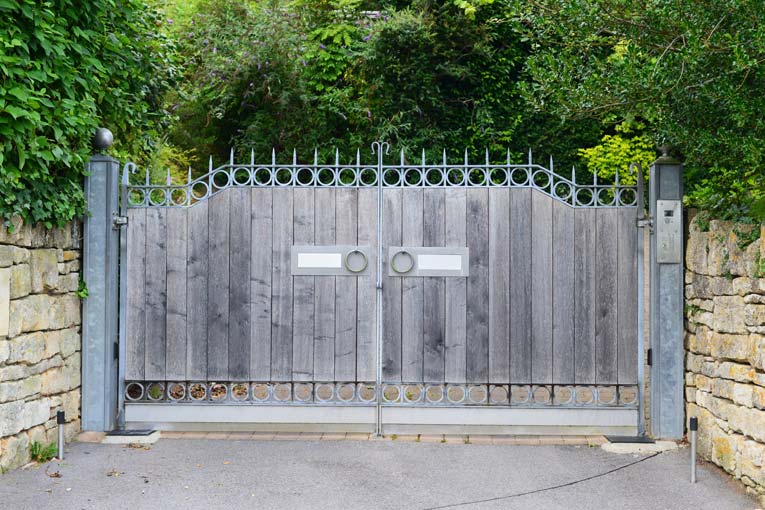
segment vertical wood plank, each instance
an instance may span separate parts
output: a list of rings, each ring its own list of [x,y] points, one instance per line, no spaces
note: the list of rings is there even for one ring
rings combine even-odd
[[[510,373],[510,332],[509,328],[510,260],[510,213],[509,188],[491,188],[489,192],[489,264],[491,275],[489,279],[489,382],[498,384],[509,383]]]
[[[187,225],[188,210],[181,208],[168,208],[167,213],[167,317],[166,321],[167,339],[166,366],[166,377],[170,380],[186,380],[186,361],[187,357],[186,346],[187,324],[187,246],[188,242]]]
[[[489,259],[488,252],[489,235],[488,228],[489,210],[488,203],[488,189],[472,188],[467,190],[467,224],[471,226],[467,230],[467,241],[470,253],[470,269],[467,285],[467,334],[466,365],[467,381],[473,383],[488,383],[488,350],[489,346],[488,325]]]
[[[510,189],[510,269],[512,276],[510,283],[510,383],[527,384],[531,382],[532,342],[531,324],[532,302],[532,283],[534,275],[532,273],[532,210],[531,197],[532,189]]]
[[[420,277],[401,277],[402,295],[401,326],[402,358],[402,380],[408,382],[423,382],[423,355],[424,351],[423,336],[424,304],[423,297],[424,279]],[[402,190],[402,246],[423,246],[423,217],[432,211],[424,210],[423,190],[418,188]]]
[[[164,380],[166,367],[166,217],[166,210],[161,208],[148,208],[146,219],[146,361],[145,376],[147,380]]]
[[[208,209],[209,205],[206,200],[195,204],[188,209],[188,257],[187,280],[187,376],[190,380],[205,381],[207,377],[207,337],[208,325],[207,321],[208,303]]]
[[[274,188],[273,193],[273,227],[272,278],[272,335],[271,358],[271,379],[275,381],[290,381],[292,374],[292,343],[293,331],[292,327],[293,313],[291,262],[291,247],[293,243],[293,190],[286,188]]]
[[[293,303],[294,309],[293,328],[293,348],[292,379],[298,381],[307,381],[313,379],[314,369],[314,301],[315,297],[314,288],[314,276],[301,276],[293,276]],[[315,236],[314,227],[314,188],[295,188],[294,193],[294,217],[293,224],[295,245],[313,245]]]
[[[553,347],[553,384],[574,384],[574,325],[576,292],[575,281],[574,252],[574,208],[554,200],[553,205],[553,321],[552,325]]]
[[[423,372],[424,382],[445,382],[445,356],[445,277],[425,277],[423,289],[423,308],[424,312],[423,331],[423,342],[424,348],[423,363],[424,367]],[[445,189],[424,189],[423,242],[425,246],[440,247],[445,246]]]
[[[360,188],[358,192],[358,245],[366,245],[371,247],[369,261],[370,270],[368,275],[357,277],[357,346],[356,371],[358,381],[363,382],[375,381],[376,375],[376,341],[377,329],[376,308],[377,304],[376,297],[377,241],[377,190]]]
[[[597,210],[593,208],[577,208],[574,212],[575,231],[574,238],[574,266],[575,284],[577,291],[575,297],[575,384],[595,384],[595,322],[596,300],[595,283],[596,279],[595,266],[595,254],[597,247],[597,232],[596,228]]]
[[[636,208],[620,208],[618,212],[618,256],[617,275],[618,301],[617,317],[618,329],[617,352],[618,368],[617,379],[619,384],[637,384],[637,289],[637,247]]]
[[[383,288],[383,325],[382,339],[383,345],[383,358],[382,362],[383,380],[387,382],[401,382],[401,293],[402,285],[401,278],[385,276]],[[402,236],[402,189],[386,188],[383,192],[383,218],[382,222],[383,236],[384,258],[383,276],[388,274],[388,261],[387,246],[401,246]]]
[[[334,355],[335,379],[339,381],[356,381],[356,323],[357,281],[359,277],[353,276],[337,276],[336,281],[335,324],[335,344]],[[336,208],[336,242],[340,245],[357,245],[358,233],[358,189],[351,189],[340,188],[335,190]]]
[[[315,276],[314,367],[314,378],[319,381],[334,381],[335,313],[335,276]],[[335,245],[335,188],[317,188],[315,192],[315,241],[317,245]]]
[[[229,379],[245,381],[250,379],[251,335],[250,273],[251,269],[251,190],[244,188],[234,188],[226,191],[230,196],[230,280],[229,301],[230,315],[229,319],[228,360]]]
[[[446,278],[445,302],[446,316],[445,339],[445,378],[447,383],[466,383],[467,300],[467,278]],[[464,188],[447,188],[445,192],[445,241],[447,247],[467,247],[467,211],[466,192]]]
[[[546,384],[552,382],[552,358],[553,354],[552,321],[552,207],[553,199],[539,192],[532,191],[532,274],[534,279],[532,289],[532,383]]]
[[[268,188],[252,188],[251,193],[251,277],[250,281],[251,303],[251,347],[250,370],[251,378],[256,381],[269,381],[271,376],[272,314],[272,273],[273,239],[272,190]]]
[[[617,210],[612,208],[597,210],[597,227],[596,278],[597,286],[595,335],[596,343],[596,384],[615,384],[617,380],[617,283]]]
[[[229,275],[230,233],[229,229],[230,213],[230,195],[227,191],[213,196],[209,200],[209,245],[208,316],[207,348],[208,352],[208,377],[212,380],[229,380],[228,362],[229,284]]]
[[[128,209],[127,254],[127,275],[128,273],[126,312],[126,355],[125,376],[127,380],[144,380],[145,366],[145,343],[146,323],[145,302],[146,298],[145,285],[146,268],[145,264],[146,250],[146,209],[142,208]]]

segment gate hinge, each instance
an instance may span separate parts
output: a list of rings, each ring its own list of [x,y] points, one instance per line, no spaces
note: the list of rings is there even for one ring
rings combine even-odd
[[[636,220],[636,226],[639,228],[647,228],[651,229],[653,225],[653,220],[649,217],[645,218]]]
[[[648,366],[652,366],[652,350],[650,347],[647,351],[647,364]]]
[[[113,213],[113,224],[112,228],[116,230],[118,230],[120,227],[125,226],[128,224],[128,217],[126,216],[121,216],[117,213]]]

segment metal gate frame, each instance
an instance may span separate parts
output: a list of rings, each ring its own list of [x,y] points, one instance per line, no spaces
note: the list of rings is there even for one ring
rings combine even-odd
[[[137,171],[133,163],[126,163],[122,176],[120,216],[127,217],[128,207],[184,207],[231,187],[242,186],[268,186],[277,187],[324,186],[377,187],[376,328],[376,371],[374,409],[374,431],[379,435],[391,419],[414,426],[418,419],[404,416],[406,410],[385,401],[382,369],[383,307],[383,189],[388,188],[473,186],[532,188],[572,207],[635,207],[644,202],[642,172],[638,172],[637,186],[621,184],[618,171],[614,183],[599,183],[595,174],[592,184],[577,184],[574,171],[570,179],[555,173],[552,158],[548,168],[535,164],[530,150],[527,164],[512,164],[509,153],[504,164],[492,164],[487,150],[484,163],[470,163],[466,151],[463,163],[448,165],[445,150],[442,163],[428,164],[423,153],[420,165],[407,163],[402,149],[400,164],[385,164],[384,157],[390,153],[390,145],[382,140],[372,143],[372,153],[377,156],[376,165],[363,165],[357,151],[355,164],[341,164],[337,151],[334,165],[321,165],[315,153],[313,164],[299,164],[294,151],[292,164],[278,164],[273,151],[271,164],[257,165],[252,154],[248,164],[235,164],[233,149],[228,163],[214,169],[211,157],[208,174],[193,180],[190,173],[186,185],[173,185],[168,174],[167,184],[150,184],[147,170],[145,182],[139,185],[130,185],[130,175]],[[126,399],[128,389],[125,382],[127,273],[127,229],[122,228],[120,236],[120,282],[119,377],[119,422],[120,426],[150,423],[199,422],[200,412],[210,415],[200,421],[224,421],[246,423],[262,420],[262,414],[244,406],[232,416],[230,406],[211,405],[205,410],[199,409],[208,404],[162,406],[157,402]],[[643,299],[643,231],[636,227],[638,284],[637,383],[635,398],[624,406],[615,387],[614,398],[602,406],[580,408],[581,425],[621,431],[636,429],[639,434],[644,432]],[[440,420],[455,425],[485,425],[500,430],[508,423],[508,412],[524,411],[513,420],[525,431],[534,426],[565,428],[565,422],[548,419],[553,409],[548,405],[543,409],[513,405],[510,396],[512,389],[509,384],[507,405],[489,405],[488,395],[484,406],[469,406],[477,419],[467,419],[462,411],[467,406],[442,406],[441,411],[453,410],[445,419],[424,418],[434,426]],[[274,423],[306,423],[312,420],[312,411],[303,410],[294,416],[277,417],[282,410],[274,408]],[[340,422],[368,422],[368,415],[347,409],[343,413],[356,415]],[[236,177],[243,169],[250,176],[243,182]],[[598,402],[597,388],[590,386],[591,398]],[[224,176],[226,181],[221,187],[216,184],[217,176]],[[132,417],[126,415],[126,404],[135,409]],[[571,387],[571,402],[575,402],[577,388]],[[631,417],[625,420],[622,411],[632,411]],[[643,207],[639,206],[637,215],[642,217]],[[469,391],[471,384],[465,384],[465,391]],[[528,392],[533,393],[534,388],[529,384]],[[606,411],[619,411],[608,416]],[[187,406],[189,411],[178,411]],[[598,412],[603,419],[595,418]]]

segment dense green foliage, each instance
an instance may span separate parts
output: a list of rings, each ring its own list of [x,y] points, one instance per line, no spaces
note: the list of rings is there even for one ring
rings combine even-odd
[[[765,110],[765,8],[760,0],[704,0],[677,2],[658,0],[545,0],[526,2],[518,0],[515,9],[538,48],[528,62],[535,81],[526,90],[541,109],[564,118],[593,118],[615,123],[637,119],[645,123],[657,142],[670,144],[674,153],[686,162],[689,203],[709,208],[723,216],[765,219]]]
[[[155,32],[159,19],[140,2],[133,0],[93,0],[85,4],[71,0],[43,1],[23,0],[0,0],[0,146],[0,217],[7,219],[18,214],[28,221],[41,221],[47,225],[62,224],[85,212],[83,191],[84,159],[90,152],[90,141],[97,126],[107,125],[115,134],[117,153],[139,155],[149,151],[157,122],[164,118],[161,102],[174,71],[170,41]]]
[[[237,2],[223,0],[200,0],[195,11],[173,24],[187,68],[183,86],[169,101],[179,117],[170,139],[200,167],[208,153],[225,159],[231,146],[247,152],[253,148],[258,159],[269,158],[272,147],[279,151],[298,149],[300,158],[309,158],[316,146],[324,159],[332,156],[335,146],[347,157],[378,139],[385,139],[417,156],[421,147],[431,151],[430,157],[439,157],[443,147],[459,155],[465,149],[476,155],[488,148],[495,158],[504,158],[507,148],[517,160],[532,146],[541,158],[553,154],[565,168],[580,160],[577,149],[597,144],[603,133],[600,122],[588,119],[562,123],[555,117],[535,112],[520,92],[527,77],[523,68],[530,48],[501,3],[481,2],[474,3],[414,1],[391,7],[359,0],[301,0],[291,3]]]

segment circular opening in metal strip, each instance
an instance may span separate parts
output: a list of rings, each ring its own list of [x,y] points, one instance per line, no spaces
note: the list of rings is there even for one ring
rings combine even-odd
[[[403,274],[408,272],[412,270],[414,266],[414,258],[408,251],[403,250],[398,252],[392,257],[391,262],[391,268],[397,273]],[[408,259],[408,262],[404,262],[403,259]],[[402,261],[405,264],[401,265]]]
[[[363,271],[367,268],[368,264],[368,260],[365,254],[361,250],[355,249],[350,251],[346,254],[345,261],[345,266],[347,270],[354,273],[358,273]]]

